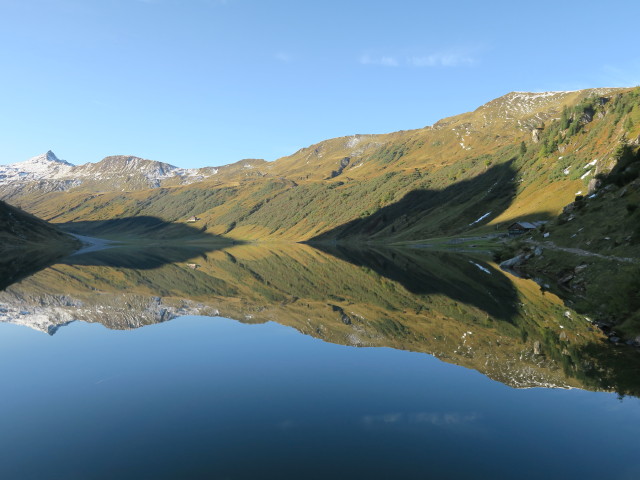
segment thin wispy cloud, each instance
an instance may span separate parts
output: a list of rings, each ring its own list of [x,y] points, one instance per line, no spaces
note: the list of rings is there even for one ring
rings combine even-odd
[[[416,56],[408,58],[408,64],[415,67],[448,67],[473,66],[477,61],[468,55],[456,53],[436,53],[425,56]]]
[[[359,60],[361,64],[366,65],[376,65],[388,67],[398,67],[400,64],[396,58],[391,56],[383,56],[377,57],[366,54],[361,56]]]
[[[464,52],[448,51],[436,52],[423,55],[383,55],[363,54],[359,59],[359,64],[387,67],[435,68],[462,67],[470,67],[477,64],[479,60],[468,53]]]

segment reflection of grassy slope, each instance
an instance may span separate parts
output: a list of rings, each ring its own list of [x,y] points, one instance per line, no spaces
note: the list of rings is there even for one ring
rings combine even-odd
[[[581,179],[584,165],[599,157],[605,167],[617,141],[623,134],[637,135],[640,124],[626,128],[635,111],[618,110],[616,98],[630,98],[634,91],[616,90],[612,91],[582,91],[539,97],[522,113],[513,94],[499,98],[469,113],[442,120],[432,127],[389,134],[338,138],[325,141],[274,162],[247,168],[243,165],[197,184],[134,192],[54,193],[19,197],[20,204],[31,211],[56,222],[93,220],[146,215],[159,217],[168,222],[183,222],[193,214],[202,219],[196,224],[212,233],[239,239],[284,239],[307,240],[363,219],[355,234],[407,240],[442,234],[461,233],[481,227],[489,228],[519,218],[541,218],[556,215],[588,181],[589,177]],[[501,171],[510,159],[511,177],[496,177],[496,186],[486,184],[493,173]],[[531,130],[543,122],[547,124],[540,134],[541,141],[533,144]],[[564,106],[569,106],[571,122],[559,122]],[[478,224],[468,225],[488,211],[490,216]],[[409,213],[397,211],[407,206]],[[432,201],[440,207],[433,209]]]
[[[375,264],[358,266],[302,245],[283,247],[238,246],[212,252],[189,261],[200,265],[194,271],[183,264],[168,264],[156,269],[141,271],[100,267],[82,267],[63,265],[42,272],[8,290],[22,296],[57,291],[69,298],[81,299],[86,310],[92,303],[108,302],[124,295],[142,297],[161,296],[166,304],[198,306],[204,314],[219,311],[220,315],[248,322],[275,321],[326,341],[354,346],[382,346],[431,353],[446,361],[476,369],[498,380],[514,386],[550,385],[602,387],[585,373],[590,357],[579,357],[579,346],[596,344],[600,334],[589,330],[584,320],[563,317],[565,309],[555,296],[541,293],[532,282],[514,279],[517,290],[499,286],[509,280],[487,278],[500,275],[491,265],[475,260],[493,273],[487,274],[465,261],[452,262],[414,251],[406,253],[396,249],[391,253],[378,252]],[[468,275],[472,277],[464,284],[483,296],[492,295],[497,303],[518,305],[508,322],[487,313],[482,303],[475,305],[471,296],[463,301],[449,298],[446,294],[452,284]],[[390,279],[378,268],[380,255],[394,259],[409,268],[406,278]],[[427,291],[411,285],[416,279],[424,279],[423,270],[449,285],[438,291],[436,281],[429,282]],[[106,310],[94,319],[114,328]],[[469,271],[458,272],[461,265],[468,265],[479,272],[477,278]],[[533,355],[535,341],[541,342],[542,355]]]
[[[434,254],[425,253],[417,249],[401,249],[377,248],[355,249],[340,245],[332,246],[322,245],[322,250],[356,265],[368,268],[388,278],[398,282],[410,292],[420,295],[443,294],[452,300],[475,306],[495,318],[509,322],[516,316],[518,310],[516,306],[517,293],[510,281],[506,277],[482,260],[473,260],[465,256],[444,253]]]
[[[561,365],[565,373],[579,380],[584,387],[616,391],[622,394],[640,396],[640,382],[638,378],[638,356],[635,349],[612,347],[603,335],[595,334],[595,330],[578,314],[573,309],[567,308],[562,300],[550,292],[542,293],[537,284],[532,281],[510,276],[521,296],[524,313],[532,318],[539,325],[536,329],[537,337],[542,339],[542,348]],[[565,328],[558,328],[561,324]]]
[[[175,241],[147,242],[141,241],[134,245],[118,245],[107,249],[77,254],[63,258],[60,262],[71,265],[98,266],[142,270],[155,269],[170,263],[183,262],[201,257],[206,258],[206,253],[222,248],[226,245],[214,242],[179,243]]]

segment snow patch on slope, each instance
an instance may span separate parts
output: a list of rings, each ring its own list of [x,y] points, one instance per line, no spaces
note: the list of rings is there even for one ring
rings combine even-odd
[[[484,214],[473,222],[468,225],[470,226],[480,222],[481,221],[490,215],[492,213],[491,211]]]

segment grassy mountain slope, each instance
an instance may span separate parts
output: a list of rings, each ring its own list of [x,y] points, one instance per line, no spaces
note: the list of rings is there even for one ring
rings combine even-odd
[[[0,200],[0,289],[21,278],[51,263],[55,260],[79,247],[79,242],[61,232],[49,224],[35,217],[5,203]]]
[[[640,112],[637,89],[597,89],[572,92],[511,93],[492,101],[474,111],[439,121],[431,127],[382,135],[358,135],[324,141],[273,162],[242,162],[219,169],[223,173],[195,184],[134,191],[75,192],[31,192],[11,198],[22,207],[56,223],[102,220],[135,216],[154,216],[168,222],[185,222],[191,215],[199,218],[197,226],[210,233],[244,240],[271,239],[332,241],[339,238],[352,241],[402,241],[501,228],[515,219],[553,219],[580,191],[585,192],[593,175],[613,169],[615,148],[622,139],[634,139],[640,132]]]
[[[640,339],[640,141],[622,142],[615,151],[612,160],[615,166],[606,174],[600,174],[591,183],[591,190],[587,196],[580,195],[566,207],[561,215],[545,226],[546,237],[541,233],[532,234],[518,241],[502,256],[512,256],[518,253],[530,253],[538,246],[538,254],[527,259],[519,268],[537,276],[546,276],[549,284],[570,301],[575,308],[603,322],[606,329],[613,329],[612,336]]]
[[[37,248],[44,245],[66,245],[69,241],[69,237],[48,223],[4,202],[0,201],[0,252],[4,253],[16,250],[21,250],[31,248]]]

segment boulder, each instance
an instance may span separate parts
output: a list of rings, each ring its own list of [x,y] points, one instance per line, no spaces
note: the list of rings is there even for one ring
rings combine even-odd
[[[541,130],[537,128],[534,128],[531,133],[532,137],[532,142],[535,143],[539,143],[540,139],[540,132]]]
[[[590,123],[593,119],[593,115],[591,112],[587,111],[581,115],[580,120],[581,123],[584,124]]]
[[[540,341],[535,341],[534,344],[534,354],[537,355],[541,355],[541,346]]]
[[[576,266],[574,269],[574,273],[577,274],[585,270],[588,266],[587,264],[583,264]]]
[[[523,262],[525,257],[522,255],[518,255],[510,259],[504,261],[500,263],[500,267],[503,268],[513,268],[522,263]]]
[[[587,194],[590,195],[596,192],[597,190],[601,185],[601,180],[596,178],[592,178],[589,182],[588,185],[588,189]]]
[[[569,273],[565,275],[558,280],[558,283],[562,285],[569,283],[574,277],[574,275],[573,273]]]

